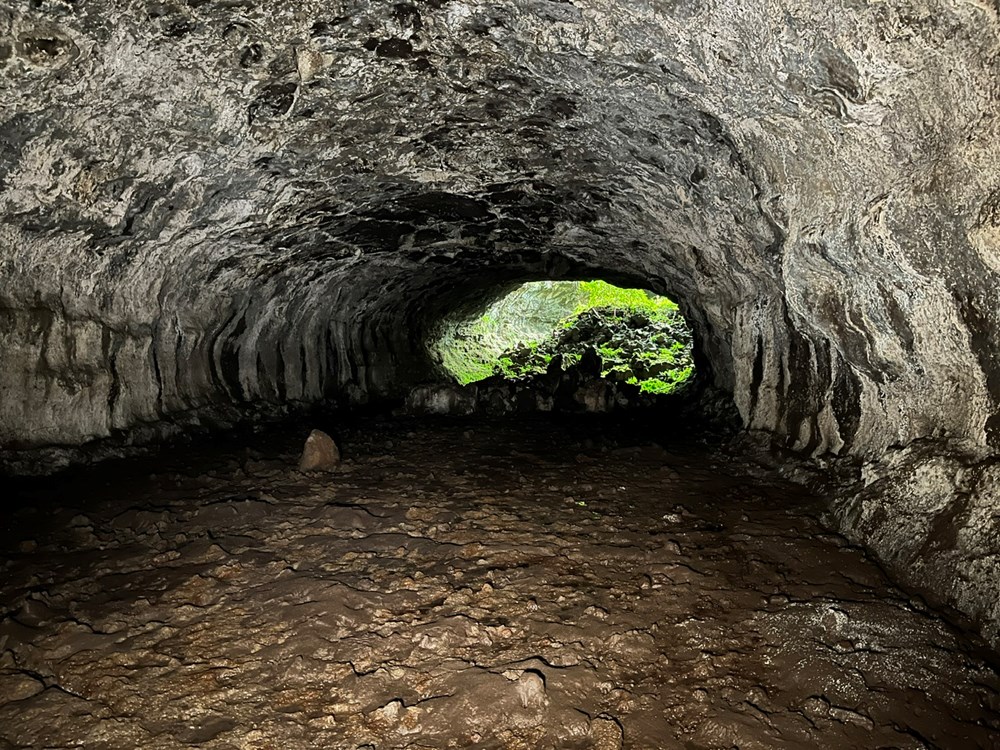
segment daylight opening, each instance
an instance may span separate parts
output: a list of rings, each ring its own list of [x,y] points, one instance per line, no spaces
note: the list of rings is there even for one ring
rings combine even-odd
[[[545,281],[524,283],[477,312],[446,320],[431,348],[432,355],[457,382],[464,385],[488,379],[519,381],[577,371],[641,393],[666,395],[679,391],[691,378],[694,371],[691,330],[672,300],[641,289],[628,289],[599,281]]]

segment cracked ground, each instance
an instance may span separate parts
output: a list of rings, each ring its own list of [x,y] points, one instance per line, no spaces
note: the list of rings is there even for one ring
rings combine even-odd
[[[1000,748],[1000,677],[981,642],[951,626],[919,599],[894,587],[862,551],[820,525],[821,500],[738,457],[688,438],[655,443],[637,433],[589,420],[497,422],[382,420],[335,429],[346,460],[335,474],[299,474],[294,467],[306,430],[284,429],[194,448],[161,449],[158,458],[113,463],[18,487],[5,523],[0,588],[0,749],[235,748],[596,748],[716,749],[835,748]]]

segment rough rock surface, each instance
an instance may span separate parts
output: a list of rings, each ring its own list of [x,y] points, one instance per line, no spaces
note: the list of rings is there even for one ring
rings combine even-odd
[[[313,429],[307,437],[298,465],[299,471],[322,471],[329,472],[335,470],[340,462],[341,458],[339,449],[334,440],[329,435],[322,431]]]
[[[918,439],[948,438],[982,459],[1000,443],[1000,20],[993,1],[719,0],[435,0],[389,3],[372,0],[281,0],[265,3],[34,0],[0,7],[0,443],[8,450],[83,443],[114,434],[154,435],[175,425],[325,398],[356,402],[392,393],[434,375],[424,340],[440,316],[523,279],[592,276],[646,286],[678,300],[695,331],[700,370],[733,395],[746,425],[773,433],[804,452],[871,456]],[[968,574],[981,599],[999,574],[993,546]],[[956,531],[941,543],[974,533],[969,515],[947,511]],[[920,524],[898,495],[886,513]]]
[[[666,290],[683,304],[715,381],[732,392],[748,425],[777,432],[805,450],[866,453],[941,433],[985,444],[999,440],[1000,100],[997,84],[1000,20],[994,3],[915,0],[890,4],[789,0],[769,4],[580,0],[437,0],[412,4],[357,0],[248,3],[39,0],[0,9],[0,191],[1,441],[22,446],[79,442],[210,405],[316,399],[333,393],[352,400],[397,389],[426,372],[423,332],[442,312],[513,279],[596,274]]]
[[[689,416],[693,410],[691,404],[680,394],[662,395],[642,392],[639,386],[600,376],[600,359],[595,358],[596,371],[574,364],[563,369],[561,361],[555,360],[545,373],[533,373],[517,379],[497,375],[461,387],[455,383],[418,386],[410,391],[400,412],[413,415],[458,415],[485,414],[490,416],[545,412],[574,412],[605,413],[618,411],[651,410],[657,409],[675,416],[686,408]]]
[[[149,463],[161,472],[154,477],[125,475],[109,489],[103,467],[68,482],[44,482],[23,499],[39,498],[4,535],[0,591],[0,747],[177,750],[287,747],[337,750],[468,747],[537,750],[706,749],[993,750],[1000,728],[1000,675],[982,658],[981,646],[891,584],[861,550],[817,525],[822,503],[774,477],[764,477],[727,452],[708,453],[689,438],[664,447],[593,421],[550,425],[391,422],[347,434],[342,472],[320,479],[299,474],[290,465],[299,437],[261,436],[257,453],[197,453],[203,467],[178,454]],[[596,427],[610,437],[588,447],[576,438]]]
[[[935,443],[919,443],[888,453],[881,461],[865,466],[861,489],[843,494],[833,505],[831,518],[850,537],[869,546],[892,571],[897,580],[914,589],[929,593],[934,601],[956,607],[982,626],[984,636],[1000,651],[1000,465],[996,460],[980,461],[963,446],[952,446],[947,450]]]

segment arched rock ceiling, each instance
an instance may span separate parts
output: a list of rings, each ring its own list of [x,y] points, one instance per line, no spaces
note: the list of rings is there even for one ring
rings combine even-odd
[[[989,2],[698,2],[640,0],[227,1],[35,0],[0,12],[0,390],[0,441],[19,446],[77,443],[175,415],[230,405],[388,393],[424,376],[421,331],[439,311],[509,280],[603,273],[676,295],[695,326],[717,384],[732,391],[747,425],[775,431],[803,450],[867,453],[929,435],[950,435],[983,447],[999,436],[1000,368],[997,361],[1000,183],[997,9]]]

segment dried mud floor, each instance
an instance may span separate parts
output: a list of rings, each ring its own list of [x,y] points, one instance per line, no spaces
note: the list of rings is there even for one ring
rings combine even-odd
[[[580,442],[588,422],[469,423],[441,420],[372,423],[340,433],[346,461],[334,475],[301,475],[293,467],[305,431],[257,436],[254,448],[164,451],[155,464],[112,464],[18,489],[19,510],[7,510],[0,592],[0,748],[191,748],[596,748],[774,749],[779,748],[1000,748],[1000,677],[977,640],[954,629],[916,599],[896,589],[861,551],[819,526],[820,502],[736,458],[684,441],[662,447],[637,437]]]

